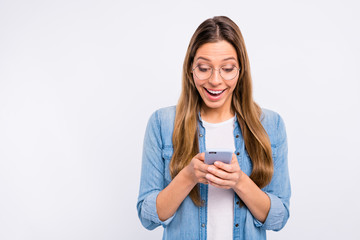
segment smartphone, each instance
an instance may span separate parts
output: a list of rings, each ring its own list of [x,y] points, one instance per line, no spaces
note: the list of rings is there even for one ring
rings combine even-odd
[[[208,165],[214,164],[215,161],[220,161],[224,163],[229,164],[231,163],[232,155],[233,151],[228,149],[207,149],[205,153],[205,164],[209,164]]]

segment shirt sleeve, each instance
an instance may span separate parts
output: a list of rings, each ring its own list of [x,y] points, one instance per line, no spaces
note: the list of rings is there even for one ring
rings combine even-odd
[[[159,116],[157,112],[153,113],[148,122],[146,129],[143,146],[142,165],[139,194],[137,204],[137,209],[139,218],[143,226],[148,229],[151,230],[161,225],[165,227],[171,222],[175,214],[165,221],[161,221],[158,216],[156,206],[156,199],[161,190],[165,187],[165,166],[162,156],[162,145]]]
[[[269,185],[262,190],[269,196],[271,204],[269,212],[267,217],[264,223],[262,223],[255,218],[254,217],[254,222],[255,226],[263,228],[267,230],[271,230],[278,231],[282,229],[285,225],[289,217],[289,207],[291,192],[290,181],[288,169],[288,154],[287,137],[284,123],[282,118],[278,116],[275,146],[273,148],[273,155],[274,171],[272,179]]]

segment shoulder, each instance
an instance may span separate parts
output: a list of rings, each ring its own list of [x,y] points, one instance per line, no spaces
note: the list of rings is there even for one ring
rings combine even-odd
[[[285,123],[284,123],[283,119],[280,115],[280,114],[274,111],[268,109],[262,108],[262,112],[261,117],[260,119],[263,126],[269,136],[271,143],[276,145],[279,141],[282,141],[284,137],[286,137]]]
[[[161,139],[163,147],[164,146],[171,146],[172,144],[172,136],[174,128],[175,115],[176,111],[176,106],[169,106],[171,107],[167,107],[161,108],[155,111],[151,116],[149,120],[148,125],[155,132],[158,139],[159,140]]]
[[[150,118],[150,121],[153,121],[157,123],[155,124],[161,125],[173,123],[175,119],[176,107],[177,106],[171,106],[167,107],[161,108],[153,112],[153,113]]]
[[[155,111],[155,112],[158,116],[159,118],[163,119],[167,119],[172,120],[170,119],[175,119],[176,107],[177,106],[169,106],[167,107],[161,108]]]
[[[279,123],[282,119],[279,113],[275,112],[275,111],[264,108],[261,108],[262,112],[261,117],[260,119],[263,125],[275,125]]]

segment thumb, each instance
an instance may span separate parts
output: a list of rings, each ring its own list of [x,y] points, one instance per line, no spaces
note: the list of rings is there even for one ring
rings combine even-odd
[[[204,153],[199,153],[195,156],[198,160],[203,161],[205,160],[205,153],[203,152]]]

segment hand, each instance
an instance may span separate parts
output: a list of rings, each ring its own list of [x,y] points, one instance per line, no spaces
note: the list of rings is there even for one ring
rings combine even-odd
[[[232,159],[232,160],[230,164],[226,164],[222,162],[218,161],[215,162],[214,165],[206,165],[208,166],[207,171],[210,172],[206,174],[205,177],[208,180],[209,184],[213,185],[213,186],[226,189],[231,189],[229,188],[235,189],[235,188],[240,181],[241,177],[243,174],[238,163],[236,155],[233,152]]]
[[[205,153],[200,153],[193,157],[193,158],[190,163],[186,166],[186,169],[191,178],[194,182],[195,183],[201,183],[208,184],[208,180],[205,177],[208,172],[207,169],[210,166],[204,163],[205,157]]]

